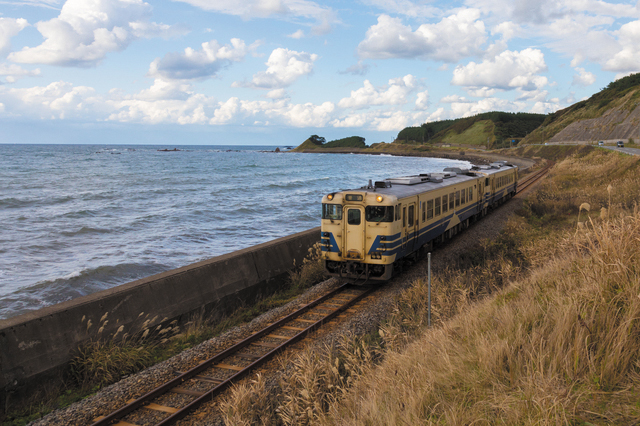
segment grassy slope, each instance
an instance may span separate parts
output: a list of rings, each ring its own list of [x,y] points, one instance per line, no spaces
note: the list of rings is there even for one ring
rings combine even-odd
[[[294,361],[299,371],[283,387],[276,402],[265,397],[265,385],[258,382],[253,389],[241,387],[224,407],[228,422],[236,424],[326,424],[330,425],[427,424],[638,424],[640,420],[640,366],[637,355],[640,348],[640,218],[636,202],[640,191],[640,159],[587,148],[558,163],[497,241],[485,241],[481,250],[464,254],[465,261],[434,278],[433,297],[434,328],[426,329],[426,286],[423,278],[400,297],[393,313],[378,335],[362,340],[348,340],[326,355],[307,352]],[[529,155],[557,157],[561,154],[555,147],[525,147]],[[250,401],[251,410],[235,409]]]
[[[488,138],[492,143],[495,139],[494,132],[494,123],[490,120],[484,120],[475,123],[469,128],[462,133],[458,134],[452,131],[448,132],[442,140],[442,143],[456,145],[486,146]]]

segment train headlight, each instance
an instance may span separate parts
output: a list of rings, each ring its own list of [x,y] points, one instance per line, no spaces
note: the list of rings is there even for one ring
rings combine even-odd
[[[328,194],[330,195],[327,195],[328,200],[331,201],[333,198],[334,197],[333,194]]]
[[[383,201],[383,197],[380,195],[379,194],[376,198],[376,199],[378,202],[382,202]]]

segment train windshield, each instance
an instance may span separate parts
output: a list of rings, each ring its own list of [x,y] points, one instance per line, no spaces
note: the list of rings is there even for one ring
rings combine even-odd
[[[367,222],[394,222],[394,206],[367,206],[365,212]]]
[[[338,220],[342,220],[342,205],[338,204],[330,204],[322,203],[322,219]]]

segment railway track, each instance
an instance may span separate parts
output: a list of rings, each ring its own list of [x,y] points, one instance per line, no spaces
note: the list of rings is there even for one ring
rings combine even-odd
[[[551,168],[555,163],[553,162],[547,162],[547,164],[541,169],[535,172],[531,173],[527,175],[523,178],[519,180],[516,190],[516,194],[520,193],[530,186],[537,182],[548,173]]]
[[[175,372],[175,378],[140,397],[108,415],[97,418],[91,426],[104,426],[108,425],[127,426],[171,425],[188,415],[203,403],[210,401],[236,381],[287,347],[299,341],[309,333],[346,310],[375,290],[374,289],[346,284],[306,305],[253,335],[185,372]]]
[[[136,399],[128,401],[127,405],[105,416],[97,418],[91,426],[160,426],[171,425],[187,416],[202,404],[211,400],[237,381],[284,349],[297,342],[371,293],[375,289],[346,284],[306,305],[276,322],[185,372],[175,371],[175,378]],[[545,167],[520,179],[515,193],[520,193],[546,175],[554,163],[548,163]]]

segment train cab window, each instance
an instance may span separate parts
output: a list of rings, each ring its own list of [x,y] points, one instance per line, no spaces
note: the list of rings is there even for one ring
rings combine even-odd
[[[449,210],[454,210],[454,193],[450,193],[449,196]]]
[[[409,206],[408,215],[408,224],[409,226],[413,226],[414,224],[414,205],[410,205],[412,206]]]
[[[361,213],[360,209],[349,209],[347,215],[347,221],[349,225],[360,225],[361,221]]]
[[[441,199],[440,197],[436,197],[434,201],[434,216],[439,216],[441,213]]]
[[[444,213],[448,211],[448,197],[447,195],[443,195],[442,198],[442,212]]]
[[[456,191],[455,194],[455,205],[457,208],[460,204],[460,191]]]
[[[433,217],[433,210],[434,202],[433,200],[429,200],[428,202],[427,200],[427,219],[432,219]]]
[[[322,219],[337,220],[342,220],[342,205],[338,204],[332,204],[322,203]]]
[[[365,209],[365,217],[367,222],[393,222],[394,218],[394,206],[367,206]]]

